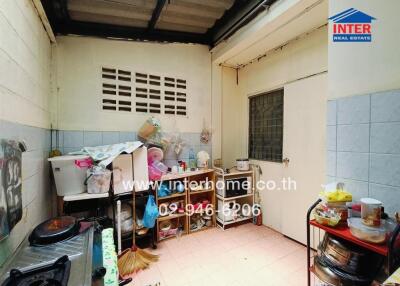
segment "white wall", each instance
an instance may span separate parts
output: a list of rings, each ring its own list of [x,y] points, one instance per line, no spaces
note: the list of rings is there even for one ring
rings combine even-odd
[[[237,158],[246,157],[242,149],[241,138],[246,135],[242,132],[246,132],[242,127],[242,118],[241,114],[243,111],[241,96],[237,82],[238,71],[235,69],[227,67],[223,67],[222,70],[223,74],[222,81],[222,124],[222,156],[224,167],[228,168],[234,166]]]
[[[222,84],[223,74],[223,69],[220,65],[213,63],[212,66],[212,100],[211,104],[212,108],[212,149],[213,159],[218,159],[222,158],[222,118],[221,114],[222,110],[222,94],[223,88]]]
[[[0,243],[0,265],[5,261],[31,229],[50,215],[51,205],[49,205],[48,168],[46,160],[50,145],[50,133],[46,128],[50,128],[50,112],[49,108],[50,86],[50,70],[51,48],[49,39],[31,1],[27,0],[1,0],[0,5],[0,139],[10,139],[25,140],[29,151],[23,153],[22,160],[22,175],[23,179],[22,188],[23,219],[15,226],[8,238]]]
[[[291,43],[279,50],[271,53],[256,63],[247,66],[239,70],[238,80],[239,84],[239,100],[236,104],[239,108],[234,109],[224,105],[223,108],[223,114],[229,114],[236,120],[236,124],[224,127],[223,136],[230,136],[233,132],[235,135],[235,144],[241,146],[236,151],[231,153],[234,158],[239,157],[247,156],[248,96],[283,87],[287,84],[295,80],[325,71],[327,71],[328,67],[327,43],[326,39],[327,35],[327,28],[323,27],[304,38]],[[233,80],[232,72],[228,73],[224,73],[224,81],[230,79],[231,84],[236,84],[236,75]],[[223,93],[229,93],[226,88]]]
[[[329,96],[331,99],[353,95],[370,93],[379,91],[395,89],[400,87],[400,74],[399,70],[400,62],[399,44],[400,26],[398,18],[398,13],[400,10],[400,1],[396,0],[385,0],[383,6],[381,1],[369,0],[338,0],[334,1],[329,1],[329,15],[331,16],[350,8],[354,8],[378,19],[372,23],[372,43],[336,43],[332,41],[332,23],[330,23],[329,32]]]
[[[400,132],[398,128],[400,120],[399,112],[400,100],[400,59],[399,46],[400,24],[397,16],[400,9],[400,1],[394,0],[381,1],[367,0],[330,0],[329,11],[330,17],[349,8],[355,8],[377,19],[372,22],[372,42],[350,43],[336,43],[332,41],[332,22],[329,28],[329,95],[327,137],[332,139],[327,146],[327,178],[331,181],[342,181],[346,184],[346,188],[353,194],[353,200],[358,200],[363,197],[373,197],[383,202],[386,212],[391,216],[400,209],[400,184],[397,179],[400,172],[400,152],[397,137]]]
[[[49,116],[49,104],[50,84],[49,80],[50,72],[50,62],[51,48],[49,39],[30,0],[20,0],[16,1],[8,0],[2,0],[0,3],[0,35],[1,39],[0,44],[0,118],[3,119],[33,126],[46,128],[50,127]]]
[[[262,59],[239,70],[239,86],[235,88],[236,82],[236,76],[233,69],[224,69],[223,82],[231,84],[227,86],[223,85],[224,90],[222,92],[224,101],[228,97],[232,100],[237,100],[228,105],[223,104],[222,113],[224,118],[232,120],[233,124],[223,124],[222,133],[222,147],[223,161],[232,164],[236,158],[247,156],[248,124],[248,97],[262,92],[284,87],[293,82],[317,74],[325,73],[328,69],[328,58],[327,27],[325,26],[298,40],[293,41],[281,49],[270,53]],[[280,231],[281,225],[282,208],[284,207],[282,196],[276,193],[262,194],[263,223]],[[263,170],[263,181],[274,180],[279,182],[284,175],[282,164],[278,163],[269,163],[258,161]],[[324,179],[324,170],[323,166],[315,176]],[[327,90],[321,90],[319,95],[323,98],[327,98]],[[324,124],[321,124],[320,136],[325,137]],[[323,115],[318,120],[325,120]],[[321,106],[321,110],[325,110],[325,106]],[[324,159],[324,151],[320,155]],[[308,166],[300,166],[305,169]]]
[[[165,131],[200,132],[203,126],[203,118],[205,118],[207,127],[211,127],[211,60],[208,47],[200,45],[178,44],[168,44],[146,43],[108,40],[84,37],[58,37],[57,59],[58,117],[54,123],[59,129],[70,130],[117,131],[136,131],[149,116],[148,114],[138,114],[133,112],[128,114],[118,114],[100,109],[101,97],[101,65],[106,66],[124,68],[133,72],[139,72],[183,78],[187,80],[188,116],[186,117],[164,115],[160,116]]]

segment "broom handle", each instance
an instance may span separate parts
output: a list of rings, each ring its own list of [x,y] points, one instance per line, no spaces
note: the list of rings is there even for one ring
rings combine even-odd
[[[118,255],[121,254],[121,221],[121,202],[119,199],[117,202],[117,228],[118,246]]]

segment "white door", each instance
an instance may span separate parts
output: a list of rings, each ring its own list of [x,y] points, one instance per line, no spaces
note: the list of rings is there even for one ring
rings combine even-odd
[[[306,213],[308,208],[317,198],[325,179],[326,131],[326,111],[327,93],[328,89],[327,84],[327,74],[322,74],[288,84],[284,88],[284,105],[283,158],[288,158],[289,162],[286,167],[282,164],[284,177],[296,181],[296,190],[286,191],[282,191],[280,196],[282,209],[281,212],[281,233],[302,243],[306,243]]]

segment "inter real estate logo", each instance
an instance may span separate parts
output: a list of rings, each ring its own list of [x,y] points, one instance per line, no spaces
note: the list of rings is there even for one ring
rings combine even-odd
[[[376,20],[375,18],[353,8],[351,8],[328,18],[333,21],[333,42],[371,42],[372,38],[371,26],[372,20]]]

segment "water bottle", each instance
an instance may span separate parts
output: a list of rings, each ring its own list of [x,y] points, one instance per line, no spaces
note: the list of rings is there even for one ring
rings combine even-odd
[[[193,149],[194,148],[190,148],[189,153],[189,168],[196,168],[196,164],[195,153]]]

